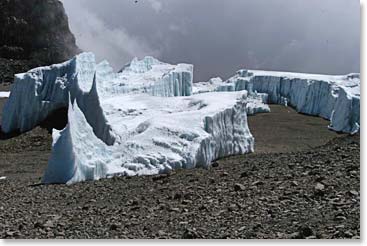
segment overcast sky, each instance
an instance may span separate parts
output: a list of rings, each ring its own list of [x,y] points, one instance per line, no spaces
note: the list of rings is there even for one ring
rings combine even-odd
[[[195,81],[205,81],[212,77],[220,76],[224,79],[232,75],[240,68],[332,74],[343,74],[360,71],[360,0],[138,0],[138,4],[133,0],[62,0],[69,18],[71,29],[75,35],[80,48],[86,51],[94,51],[98,60],[107,59],[117,70],[136,56],[141,58],[147,55],[152,55],[163,61],[170,63],[187,62],[195,65]]]

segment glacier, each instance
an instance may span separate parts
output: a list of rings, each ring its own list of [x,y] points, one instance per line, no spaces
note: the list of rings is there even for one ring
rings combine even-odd
[[[62,130],[53,130],[53,145],[51,158],[43,179],[43,183],[73,183],[88,180],[94,180],[119,175],[149,175],[165,173],[178,168],[185,168],[208,167],[215,160],[225,156],[249,153],[254,151],[254,141],[247,124],[247,112],[257,110],[248,108],[257,106],[256,100],[249,104],[250,100],[246,91],[233,93],[220,92],[201,94],[185,97],[157,97],[147,94],[130,94],[104,98],[101,102],[107,121],[112,125],[117,137],[113,145],[107,145],[105,139],[96,136],[86,114],[84,114],[80,108],[77,100],[71,100],[68,112],[68,126]]]
[[[25,132],[34,128],[59,108],[67,108],[68,122],[64,129],[53,129],[52,134],[53,139],[51,156],[43,178],[43,183],[72,183],[121,175],[149,175],[165,173],[178,168],[209,167],[214,160],[228,156],[254,152],[255,140],[250,131],[247,122],[247,115],[270,112],[269,103],[281,104],[294,107],[298,112],[322,117],[330,120],[330,129],[340,132],[357,133],[360,127],[360,81],[359,74],[336,76],[250,70],[240,70],[232,77],[224,81],[220,78],[214,78],[206,82],[193,83],[193,65],[184,63],[175,65],[164,63],[152,57],[148,56],[140,60],[135,58],[116,74],[106,60],[97,64],[93,53],[83,53],[64,63],[34,69],[22,74],[17,74],[9,97],[3,109],[2,129],[6,134],[15,131]]]
[[[211,91],[236,91],[247,90],[250,94],[256,94],[265,97],[266,103],[276,104],[280,104],[294,107],[298,112],[310,115],[319,116],[330,121],[329,129],[339,132],[354,134],[360,131],[360,75],[355,73],[340,76],[311,74],[254,70],[239,70],[236,75],[225,81],[217,79],[206,82],[194,83],[193,90],[196,93]]]
[[[68,108],[68,123],[63,130],[53,129],[52,135],[53,139],[51,156],[43,178],[43,183],[72,183],[103,178],[118,175],[148,175],[168,172],[173,169],[182,168],[208,167],[214,160],[226,156],[254,152],[254,141],[247,124],[247,115],[259,112],[270,112],[269,106],[264,103],[263,97],[253,94],[249,95],[247,91],[233,92],[217,92],[192,95],[193,73],[193,66],[189,64],[170,65],[159,61],[151,57],[146,57],[141,60],[134,59],[116,74],[106,60],[96,65],[94,54],[90,53],[83,53],[64,63],[33,69],[26,73],[16,75],[13,87],[3,112],[2,129],[6,132],[18,131],[25,132],[35,127],[58,108]]]

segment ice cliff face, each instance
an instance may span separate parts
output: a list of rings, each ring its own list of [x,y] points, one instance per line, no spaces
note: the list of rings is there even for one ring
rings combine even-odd
[[[360,81],[359,74],[353,74],[342,76],[316,75],[310,74],[291,73],[251,70],[240,70],[235,76],[224,82],[218,81],[214,83],[211,81],[204,83],[194,84],[194,91],[198,92],[207,90],[212,91],[236,91],[247,90],[250,94],[257,93],[264,93],[268,95],[268,103],[282,104],[292,106],[299,112],[311,115],[319,116],[324,118],[330,120],[330,129],[340,132],[355,133],[359,131],[360,125]]]
[[[60,108],[68,107],[69,93],[74,98],[79,98],[78,95],[88,93],[92,85],[94,74],[97,80],[96,87],[100,94],[106,96],[112,94],[141,93],[146,93],[157,96],[186,96],[190,95],[192,90],[193,66],[188,64],[184,64],[172,65],[163,63],[151,57],[147,57],[140,61],[136,59],[120,73],[114,73],[113,70],[106,61],[96,65],[94,54],[90,53],[83,53],[66,62],[46,67],[42,67],[31,70],[26,73],[16,75],[11,95],[4,108],[4,115],[8,115],[2,119],[2,130],[7,133],[15,131],[25,132],[32,129],[43,121],[54,111]],[[83,108],[86,103],[81,103],[79,107]]]

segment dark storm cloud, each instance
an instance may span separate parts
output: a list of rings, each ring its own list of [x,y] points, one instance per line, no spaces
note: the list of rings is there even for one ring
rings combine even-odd
[[[69,16],[71,28],[75,33],[79,46],[83,49],[95,52],[99,59],[105,58],[110,61],[116,69],[122,66],[135,56],[153,55],[164,61],[171,63],[186,62],[195,64],[195,80],[207,80],[215,75],[226,78],[242,67],[256,69],[335,74],[345,74],[351,72],[359,72],[360,33],[360,4],[358,0],[164,0],[138,0],[138,4],[133,0],[63,0],[67,12]]]

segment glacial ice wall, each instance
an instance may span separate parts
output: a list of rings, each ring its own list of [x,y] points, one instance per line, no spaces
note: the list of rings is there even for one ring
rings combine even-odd
[[[83,88],[91,88],[95,66],[94,55],[90,53],[86,53],[77,56],[69,61],[63,63],[45,67],[36,68],[26,73],[15,75],[15,80],[9,98],[4,106],[3,113],[6,117],[2,117],[2,131],[9,133],[15,131],[25,132],[32,129],[44,120],[54,111],[60,108],[67,107],[69,90],[70,85],[75,81]]]
[[[101,105],[108,121],[116,131],[117,137],[115,143],[110,146],[105,143],[105,139],[96,137],[91,126],[96,125],[100,121],[90,124],[87,116],[80,109],[77,100],[70,102],[69,111],[69,123],[65,129],[60,131],[54,129],[53,136],[54,140],[52,154],[47,170],[43,178],[43,183],[72,183],[87,180],[93,180],[116,175],[148,175],[168,172],[173,169],[182,168],[208,167],[212,161],[225,156],[248,153],[254,151],[254,139],[249,130],[247,123],[247,113],[250,107],[258,107],[255,101],[251,104],[246,91],[232,93],[222,92],[201,94],[187,97],[155,97],[147,94],[123,95],[101,99]]]
[[[145,93],[157,96],[186,96],[191,95],[193,74],[193,65],[185,64],[172,65],[163,63],[151,57],[147,57],[140,61],[135,59],[120,73],[115,73],[107,61],[96,64],[94,53],[83,53],[66,62],[50,66],[37,68],[23,74],[16,74],[15,81],[9,98],[2,112],[8,117],[2,117],[2,131],[8,133],[16,131],[25,132],[32,129],[43,121],[53,112],[58,109],[68,107],[69,94],[75,98],[82,98],[77,95],[88,93],[92,86],[94,80],[98,81],[95,89],[101,95],[106,96],[114,94]],[[83,102],[78,102],[82,110],[90,110],[93,115],[92,109],[87,108]],[[93,102],[93,96],[89,96],[88,104]],[[113,142],[111,137],[110,143]]]
[[[250,79],[250,85],[254,91],[265,93],[269,94],[269,102],[281,104],[286,99],[288,105],[293,106],[299,112],[311,115],[319,116],[324,118],[330,120],[330,128],[335,131],[350,133],[355,133],[359,131],[360,125],[360,81],[359,76],[353,75],[338,76],[312,75],[288,73],[273,73],[262,71],[252,71],[253,74]]]
[[[288,105],[292,106],[299,112],[311,115],[319,116],[324,118],[330,120],[330,129],[340,132],[344,132],[353,134],[359,131],[360,125],[360,81],[359,74],[352,74],[341,76],[322,75],[280,72],[252,70],[240,70],[237,74],[226,81],[217,81],[202,82],[198,84],[194,83],[194,91],[197,93],[207,90],[212,91],[238,91],[245,90],[249,91],[250,95],[255,93],[261,96],[267,97],[268,103]]]

